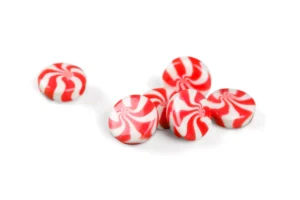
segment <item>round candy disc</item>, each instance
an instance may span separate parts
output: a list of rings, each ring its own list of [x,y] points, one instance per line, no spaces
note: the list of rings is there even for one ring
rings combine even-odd
[[[156,108],[154,105],[147,97],[139,95],[132,95],[123,99],[116,103],[110,115],[109,120],[109,129],[113,136],[121,142],[127,144],[139,144],[147,141],[153,135],[157,128],[158,124],[158,113]]]
[[[147,98],[151,100],[156,107],[158,111],[159,117],[159,123],[158,128],[161,129],[170,129],[169,124],[166,118],[166,111],[167,105],[170,99],[175,93],[175,91],[163,88],[157,88],[153,89],[144,94]]]
[[[205,65],[199,60],[195,58],[191,57],[180,57],[173,60],[171,64],[167,67],[162,76],[165,87],[172,89],[176,91],[180,91],[186,89],[194,89],[200,91],[204,95],[206,95],[211,87],[211,76],[209,71]]]
[[[211,124],[211,112],[208,106],[208,102],[205,98],[199,91],[191,89],[187,89],[180,92],[174,95],[169,102],[167,109],[167,118],[169,122],[171,129],[177,137],[182,137],[187,140],[197,140],[202,138],[208,131]]]
[[[213,118],[214,118],[217,124],[223,127],[230,128],[238,128],[242,127],[246,125],[250,122],[254,115],[255,109],[255,103],[254,99],[244,92],[239,90],[231,89],[220,89],[211,94],[208,98],[209,103],[209,107],[211,108]]]
[[[66,102],[74,100],[80,97],[84,93],[86,85],[86,77],[83,71],[78,67],[70,64],[62,63],[57,63],[48,67],[42,71],[38,78],[38,85],[42,93],[50,99],[60,102]]]

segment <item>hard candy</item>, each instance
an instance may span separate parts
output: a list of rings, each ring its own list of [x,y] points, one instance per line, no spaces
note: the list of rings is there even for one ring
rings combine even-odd
[[[216,91],[210,95],[209,95],[208,99],[209,103],[209,107],[211,108],[213,118],[218,125],[223,127],[230,128],[239,128],[247,125],[252,119],[254,115],[256,106],[253,98],[246,93],[240,90],[232,89],[224,88],[226,89],[221,89]]]
[[[209,91],[211,87],[211,76],[209,71],[207,67],[203,63],[203,62],[195,58],[191,57],[181,57],[174,59],[164,72],[162,76],[164,87],[177,91],[180,91],[186,89],[194,89],[199,91],[205,96]]]
[[[41,72],[38,78],[38,85],[41,92],[50,99],[55,101],[62,102],[66,102],[71,101],[77,99],[84,93],[86,86],[86,77],[82,69],[74,65],[63,63],[57,63],[48,67]]]
[[[167,109],[167,118],[169,122],[171,129],[177,137],[180,137],[191,141],[198,140],[205,136],[209,129],[211,125],[211,112],[208,106],[208,103],[204,96],[198,91],[193,89],[188,89],[180,92],[174,95],[169,102]]]
[[[158,128],[161,129],[170,129],[169,124],[166,117],[166,113],[167,105],[170,99],[176,92],[172,90],[163,88],[157,88],[153,89],[144,94],[147,98],[151,100],[156,107],[158,111],[159,117],[159,121]]]
[[[158,113],[156,108],[152,102],[146,97],[141,95],[132,95],[122,99],[116,103],[110,115],[108,124],[111,134],[118,140],[123,143],[128,144],[138,144],[143,143],[150,139],[155,132],[157,128],[158,124]]]

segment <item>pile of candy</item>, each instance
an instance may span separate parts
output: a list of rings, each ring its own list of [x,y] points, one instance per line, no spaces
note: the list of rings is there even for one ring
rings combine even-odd
[[[170,65],[166,68],[162,76],[164,86],[160,88],[155,88],[142,95],[135,94],[125,97],[116,103],[109,117],[108,122],[109,130],[114,137],[121,142],[127,144],[140,144],[147,141],[153,136],[157,129],[170,129],[178,137],[190,141],[198,140],[207,134],[212,124],[213,119],[217,125],[227,128],[239,128],[245,126],[252,120],[255,110],[255,101],[246,93],[240,90],[226,88],[215,91],[206,98],[211,86],[211,77],[210,72],[206,66],[198,59],[191,57],[180,57],[173,60]],[[60,102],[65,102],[77,99],[84,93],[86,85],[86,78],[84,72],[78,67],[73,65],[62,63],[52,64],[39,75],[38,82],[41,92],[51,99]]]

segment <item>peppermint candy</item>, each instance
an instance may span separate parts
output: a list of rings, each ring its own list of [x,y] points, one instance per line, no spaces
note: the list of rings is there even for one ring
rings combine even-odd
[[[118,140],[123,143],[128,144],[138,144],[143,143],[150,139],[155,132],[157,128],[158,124],[158,113],[156,108],[152,102],[146,97],[141,95],[132,95],[122,99],[116,103],[110,115],[109,120],[109,128],[112,135]]]
[[[174,95],[170,101],[168,105],[167,112],[167,118],[169,122],[171,129],[175,135],[191,141],[198,140],[205,136],[209,129],[211,125],[211,113],[209,108],[208,103],[204,96],[198,91],[193,89],[188,89],[180,92]]]
[[[167,105],[172,96],[176,93],[175,91],[163,88],[157,88],[153,89],[144,94],[147,98],[151,100],[156,107],[158,111],[159,117],[159,123],[158,128],[161,129],[168,129],[170,128],[167,119],[166,115]]]
[[[82,69],[74,65],[63,63],[57,63],[48,67],[41,72],[38,78],[38,85],[41,92],[47,97],[52,100],[59,102],[66,102],[71,101],[77,99],[84,93],[86,86],[86,77]]]
[[[247,125],[252,119],[254,115],[256,106],[255,107],[255,102],[253,98],[246,93],[240,90],[226,88],[218,90],[213,93],[208,97],[209,105],[212,111],[212,115],[218,125],[227,128],[239,128]]]
[[[186,89],[194,89],[200,91],[204,96],[208,93],[211,87],[211,76],[209,71],[205,65],[199,60],[195,58],[191,57],[181,57],[174,59],[164,72],[162,76],[163,82],[165,87],[176,91],[180,91]]]
[[[109,130],[114,138],[123,143],[131,145],[144,143],[150,139],[155,133],[157,129],[169,129],[179,138],[191,141],[198,140],[202,138],[208,133],[212,123],[212,117],[217,125],[227,128],[239,128],[245,126],[250,123],[254,115],[256,106],[253,98],[246,93],[240,90],[226,88],[218,90],[213,93],[206,99],[205,97],[208,93],[211,87],[211,77],[210,72],[203,62],[193,57],[188,56],[175,58],[164,71],[162,77],[164,87],[159,88],[155,88],[141,95],[130,95],[118,101],[113,108],[108,120]],[[74,100],[80,97],[84,93],[86,86],[86,77],[82,69],[74,65],[63,63],[57,63],[48,67],[41,72],[38,78],[38,85],[41,92],[50,99],[59,102],[66,102]]]

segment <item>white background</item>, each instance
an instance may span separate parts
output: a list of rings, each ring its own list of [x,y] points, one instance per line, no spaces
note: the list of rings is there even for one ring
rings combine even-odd
[[[278,1],[257,0],[247,1],[234,0],[220,1],[158,0],[145,1],[137,0],[77,1],[56,0],[46,1],[0,0],[0,86],[1,90],[0,119],[0,200],[40,200],[161,199],[228,199],[232,200],[251,199],[299,199],[300,162],[299,99],[300,12],[299,1],[286,0]],[[254,97],[257,103],[257,112],[251,124],[241,130],[227,130],[213,126],[210,131],[201,141],[187,142],[177,139],[169,132],[157,132],[151,140],[140,146],[126,146],[114,139],[107,130],[107,116],[114,103],[124,96],[143,93],[153,87],[161,86],[160,77],[165,68],[173,58],[187,55],[197,57],[208,66],[212,74],[212,91],[222,87],[231,87],[244,90]],[[36,79],[41,70],[55,62],[65,62],[77,65],[84,69],[88,79],[88,87],[83,97],[74,103],[60,104],[49,101],[38,92]]]

